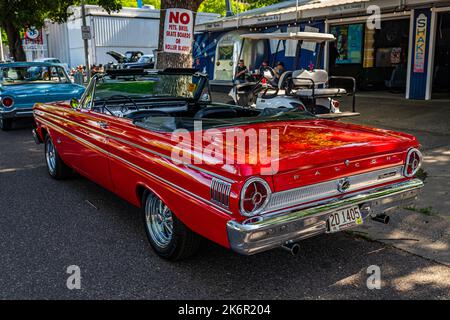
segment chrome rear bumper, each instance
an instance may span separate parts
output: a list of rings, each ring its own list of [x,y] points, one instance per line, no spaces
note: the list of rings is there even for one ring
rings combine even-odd
[[[17,118],[26,118],[33,117],[33,112],[32,108],[14,108],[10,109],[6,109],[0,110],[0,117],[4,119]]]
[[[331,213],[346,208],[358,205],[364,219],[390,211],[401,206],[405,206],[415,199],[424,184],[419,178],[365,191],[361,193],[345,196],[338,199],[334,199],[316,206],[280,215],[258,217],[239,223],[233,220],[228,222],[227,228],[230,247],[235,251],[245,255],[249,255],[279,247],[288,242],[297,241],[327,232],[326,221]]]

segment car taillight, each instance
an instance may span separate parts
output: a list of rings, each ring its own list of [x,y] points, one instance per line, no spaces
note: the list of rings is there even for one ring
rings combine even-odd
[[[14,100],[10,97],[3,97],[1,101],[3,106],[7,108],[11,107],[14,103]]]
[[[422,155],[421,153],[418,149],[412,148],[408,150],[408,151],[405,164],[404,172],[404,176],[409,177],[411,177],[415,175],[420,168],[422,161]]]
[[[260,213],[264,210],[268,203],[270,198],[271,192],[270,187],[266,181],[260,178],[251,178],[245,183],[241,192],[240,209],[242,214],[246,216],[252,216],[256,215]]]

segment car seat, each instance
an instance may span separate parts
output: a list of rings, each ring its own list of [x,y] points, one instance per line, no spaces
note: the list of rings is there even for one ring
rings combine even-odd
[[[293,70],[292,77],[292,89],[296,90],[295,94],[301,97],[334,97],[343,95],[348,93],[344,88],[327,88],[329,79],[328,75],[327,70],[317,69],[310,71],[303,69],[294,71]]]

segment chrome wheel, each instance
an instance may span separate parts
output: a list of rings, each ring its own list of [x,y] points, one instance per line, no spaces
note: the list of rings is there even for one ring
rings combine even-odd
[[[48,168],[48,169],[52,175],[54,175],[56,171],[56,151],[51,139],[48,139],[46,143],[46,160]]]
[[[157,245],[161,248],[165,248],[169,245],[172,240],[173,236],[173,218],[172,213],[170,210],[160,199],[153,195],[152,195],[147,198],[145,209],[145,213],[146,227],[150,236],[156,245]]]

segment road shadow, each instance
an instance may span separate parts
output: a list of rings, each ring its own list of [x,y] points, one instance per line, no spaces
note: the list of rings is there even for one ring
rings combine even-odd
[[[78,298],[107,299],[112,298],[167,299],[381,299],[427,298],[449,297],[450,284],[441,278],[450,279],[448,269],[425,260],[382,245],[342,233],[308,239],[301,242],[301,253],[299,257],[294,257],[280,249],[245,257],[205,240],[199,253],[186,261],[173,263],[160,259],[151,249],[146,238],[139,209],[120,199],[108,191],[81,177],[63,181],[55,181],[48,177],[46,167],[0,174],[0,189],[10,194],[8,208],[1,213],[0,228],[2,245],[1,253],[6,259],[0,271],[1,277],[7,277],[16,270],[29,269],[16,283],[11,278],[3,279],[3,297],[66,298]],[[64,287],[65,267],[74,264],[80,266],[83,271],[83,291],[69,291]],[[367,267],[377,265],[381,267],[383,285],[381,290],[369,290],[366,285]],[[432,270],[436,277],[422,278]],[[33,181],[23,186],[25,177]],[[24,202],[24,194],[34,194]],[[21,194],[13,193],[20,184]],[[34,286],[38,275],[40,284],[38,288]]]

